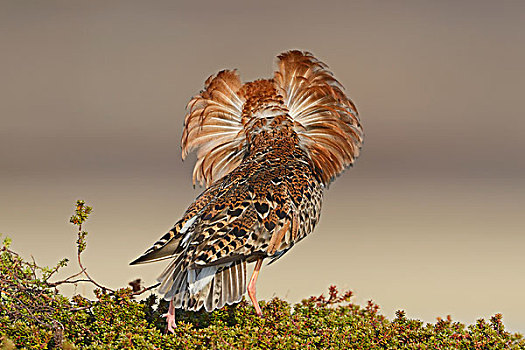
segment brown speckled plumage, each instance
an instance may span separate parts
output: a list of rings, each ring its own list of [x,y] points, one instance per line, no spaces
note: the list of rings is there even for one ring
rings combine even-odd
[[[140,263],[170,258],[174,259],[159,278],[161,284],[159,290],[174,306],[196,311],[204,306],[208,311],[239,301],[246,291],[246,263],[257,261],[258,268],[263,258],[277,259],[299,241],[312,232],[319,219],[323,190],[333,178],[354,162],[362,142],[362,131],[356,108],[343,92],[341,86],[324,64],[308,53],[289,51],[279,56],[278,69],[273,78],[242,84],[236,71],[222,71],[206,80],[204,91],[189,101],[182,141],[183,159],[191,151],[198,150],[193,180],[207,187],[170,231],[133,263]]]

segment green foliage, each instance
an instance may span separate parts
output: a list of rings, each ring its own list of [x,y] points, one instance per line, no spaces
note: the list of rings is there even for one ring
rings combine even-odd
[[[134,298],[148,289],[138,291],[127,288],[112,291],[103,287],[95,290],[96,300],[89,300],[79,294],[69,299],[60,294],[56,287],[62,283],[83,282],[97,284],[90,279],[74,281],[70,278],[80,275],[84,270],[63,281],[49,282],[54,273],[67,264],[67,260],[62,260],[53,268],[38,267],[36,263],[26,261],[9,248],[10,240],[4,239],[0,252],[0,349],[48,349],[52,348],[73,349],[525,349],[525,341],[521,335],[505,332],[501,314],[494,315],[488,322],[482,319],[469,326],[447,319],[440,319],[434,324],[425,324],[418,320],[408,319],[403,311],[398,311],[394,320],[390,321],[379,313],[379,307],[371,301],[364,307],[351,303],[352,292],[340,294],[335,287],[331,287],[327,296],[312,297],[294,305],[277,298],[261,303],[264,318],[257,316],[252,305],[245,301],[209,313],[176,311],[177,327],[174,334],[165,334],[166,323],[162,315],[167,312],[167,302],[160,300],[153,294],[139,301]],[[72,223],[80,227],[92,210],[79,200]],[[78,257],[85,248],[85,234],[78,244]]]
[[[78,254],[82,253],[86,247],[86,237],[88,233],[86,231],[82,231],[82,224],[87,220],[89,216],[92,212],[92,207],[85,205],[85,201],[81,200],[77,200],[76,205],[75,214],[70,218],[70,222],[78,227],[78,237],[77,244]]]

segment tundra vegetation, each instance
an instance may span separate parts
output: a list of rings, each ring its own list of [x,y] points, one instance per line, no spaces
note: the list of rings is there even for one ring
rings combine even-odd
[[[67,259],[60,260],[54,267],[41,267],[33,260],[28,261],[10,248],[11,240],[4,235],[0,250],[0,337],[1,349],[259,349],[525,349],[525,339],[520,335],[505,331],[501,314],[496,314],[488,320],[480,319],[474,324],[468,326],[447,317],[433,324],[407,318],[403,311],[397,311],[395,319],[389,320],[380,314],[378,305],[370,300],[365,307],[352,303],[352,291],[340,292],[332,285],[326,295],[310,297],[294,305],[278,298],[261,302],[263,317],[257,316],[252,305],[245,301],[210,313],[177,311],[176,317],[178,324],[174,334],[166,334],[166,320],[161,316],[167,312],[167,302],[158,299],[152,290],[155,286],[142,287],[139,280],[130,282],[129,287],[113,290],[98,283],[88,273],[82,262],[82,253],[86,248],[87,231],[82,228],[93,209],[81,201],[77,201],[74,214],[69,221],[77,227],[77,260],[79,271],[65,279],[57,280],[57,272],[69,263]],[[70,298],[60,294],[60,285],[86,283],[94,285],[95,301],[78,294]]]

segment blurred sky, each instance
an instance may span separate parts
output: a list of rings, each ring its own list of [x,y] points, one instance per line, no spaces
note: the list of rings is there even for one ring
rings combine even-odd
[[[299,244],[279,262],[263,269],[257,286],[260,299],[278,296],[293,301],[326,291],[330,283],[355,292],[357,302],[376,301],[390,318],[397,309],[406,309],[408,316],[430,322],[447,314],[466,323],[501,312],[509,330],[525,332],[525,222],[525,120],[522,104],[525,87],[525,1],[269,1],[248,3],[243,1],[192,2],[162,1],[0,1],[0,232],[13,238],[13,248],[43,264],[52,264],[65,256],[75,258],[75,231],[68,221],[75,199],[82,198],[95,208],[87,228],[90,233],[84,259],[90,274],[103,284],[118,288],[137,276],[151,284],[166,264],[160,263],[131,267],[127,265],[172,225],[202,189],[191,187],[192,158],[182,164],[179,147],[185,106],[209,75],[226,68],[237,68],[245,81],[272,76],[276,54],[289,49],[306,49],[328,64],[358,107],[366,134],[363,152],[355,167],[338,178],[326,193],[321,221],[313,235]],[[88,292],[92,287],[79,287],[77,292]]]

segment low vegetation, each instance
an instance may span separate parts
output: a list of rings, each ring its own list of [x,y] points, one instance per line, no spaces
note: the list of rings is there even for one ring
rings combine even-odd
[[[142,288],[139,280],[131,282],[128,288],[112,290],[97,283],[82,264],[81,255],[86,247],[87,232],[81,228],[93,209],[78,201],[71,222],[78,227],[77,254],[79,272],[65,279],[54,280],[57,272],[69,262],[66,258],[53,267],[40,267],[33,261],[26,261],[10,248],[10,240],[4,237],[0,250],[0,341],[2,349],[203,349],[525,349],[525,341],[521,335],[505,331],[501,315],[497,314],[487,321],[481,319],[469,327],[450,318],[440,319],[434,324],[426,324],[418,320],[406,318],[403,311],[398,311],[394,320],[388,320],[379,313],[379,307],[370,300],[366,306],[353,305],[351,292],[340,293],[333,285],[326,296],[311,297],[294,305],[277,298],[267,302],[261,302],[264,318],[257,317],[252,306],[245,301],[210,313],[177,311],[178,326],[173,334],[166,334],[166,324],[162,316],[167,310],[167,302],[158,299],[151,291],[155,286]],[[73,283],[90,283],[95,287],[96,300],[91,300],[79,295],[68,298],[60,293],[59,286]],[[142,294],[142,301],[136,298]]]

